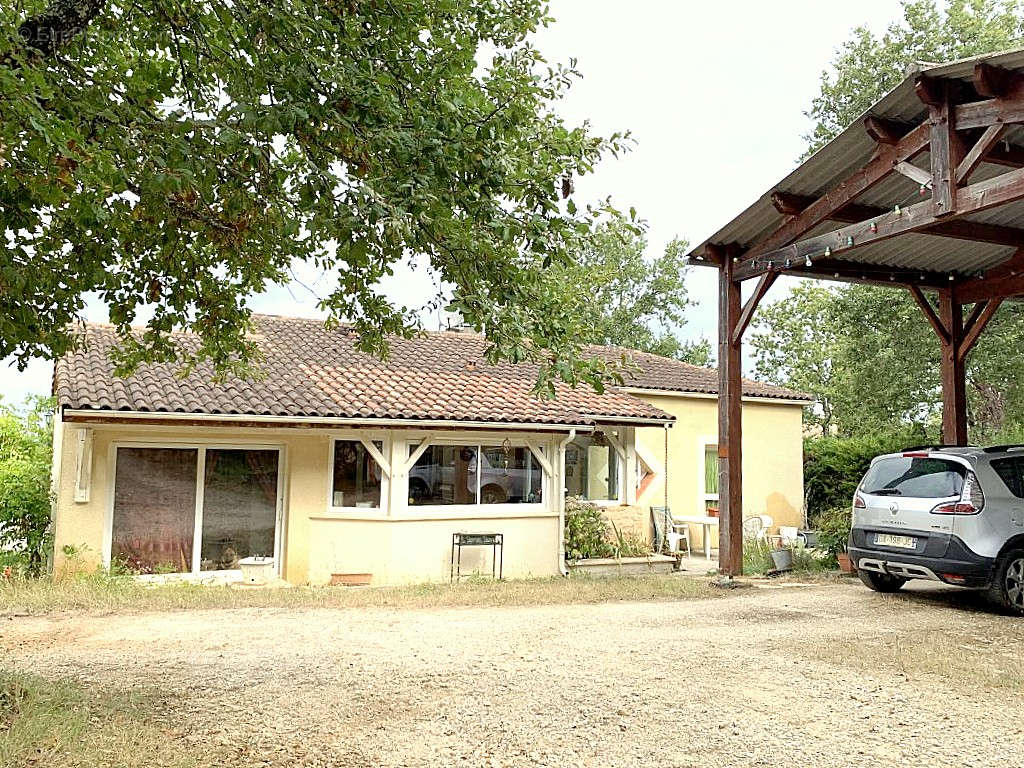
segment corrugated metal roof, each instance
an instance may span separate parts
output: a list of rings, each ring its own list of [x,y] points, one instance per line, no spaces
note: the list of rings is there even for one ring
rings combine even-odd
[[[871,107],[864,115],[768,190],[755,202],[690,253],[691,257],[703,255],[707,245],[736,243],[745,247],[751,246],[775,230],[785,219],[772,204],[771,195],[776,191],[819,197],[868,162],[877,146],[864,129],[863,119],[869,115],[905,123],[920,123],[926,118],[928,110],[915,93],[915,81],[920,76],[971,81],[975,65],[983,61],[1006,69],[1024,70],[1024,48],[975,57],[938,65],[922,63],[911,65],[903,81]],[[1007,260],[1014,252],[1015,248],[924,234],[906,234],[833,257],[838,260],[962,275],[976,274]],[[857,198],[857,203],[890,209],[896,205],[905,206],[921,201],[919,184],[895,172]],[[1024,227],[1024,203],[1018,202],[962,218],[968,221]],[[972,176],[971,184],[1006,172],[1005,166],[983,163]],[[1024,128],[1015,125],[1003,137],[1012,144],[1024,145]],[[843,225],[826,221],[800,238],[832,231]],[[928,169],[927,153],[913,164]]]

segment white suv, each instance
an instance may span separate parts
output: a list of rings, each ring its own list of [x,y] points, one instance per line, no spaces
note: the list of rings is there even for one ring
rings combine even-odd
[[[894,592],[910,579],[927,579],[987,591],[991,600],[1002,609],[1024,616],[1024,446],[996,446],[987,448],[963,447],[921,447],[875,458],[856,491],[848,551],[863,583],[875,591]]]

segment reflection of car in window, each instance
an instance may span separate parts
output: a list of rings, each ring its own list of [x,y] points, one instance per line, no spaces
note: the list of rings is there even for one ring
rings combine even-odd
[[[500,447],[484,447],[480,457],[479,503],[487,504],[508,503],[534,503],[540,501],[540,467],[526,448],[507,449]],[[410,472],[409,490],[412,503],[458,503],[455,488],[458,476],[456,464],[461,465],[466,478],[464,489],[469,498],[469,503],[475,503],[477,486],[477,465],[475,448],[458,448],[458,458],[450,454],[445,458],[439,451],[424,455],[430,463],[417,463]]]

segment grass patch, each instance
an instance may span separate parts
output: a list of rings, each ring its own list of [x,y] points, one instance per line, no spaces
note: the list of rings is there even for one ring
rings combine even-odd
[[[934,629],[917,630],[852,639],[836,637],[814,647],[811,657],[874,675],[900,675],[913,682],[942,680],[956,690],[973,689],[1024,691],[1024,671],[1021,667],[1017,641],[1007,642],[1005,637],[984,637],[938,631]]]
[[[271,608],[354,608],[371,607],[420,609],[483,606],[520,606],[627,601],[694,599],[722,596],[707,581],[678,575],[659,575],[599,578],[582,576],[496,581],[472,578],[455,585],[432,583],[401,587],[359,588],[333,587],[306,587],[261,589],[176,583],[148,585],[128,577],[97,574],[54,581],[47,579],[0,579],[0,614],[39,615],[62,612],[87,613],[266,607]]]
[[[36,676],[0,670],[0,765],[12,768],[59,766],[73,768],[194,768],[202,763],[172,733],[151,723],[148,718],[148,696],[132,692],[91,692],[79,685],[66,681],[52,682]],[[212,756],[205,754],[202,764]]]

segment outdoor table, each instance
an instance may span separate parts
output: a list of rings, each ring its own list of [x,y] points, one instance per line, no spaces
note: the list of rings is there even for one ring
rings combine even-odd
[[[710,538],[711,527],[719,525],[720,518],[704,515],[698,515],[696,516],[689,516],[673,517],[674,522],[691,524],[703,526],[703,541],[705,557],[710,560],[711,552],[711,536]]]

